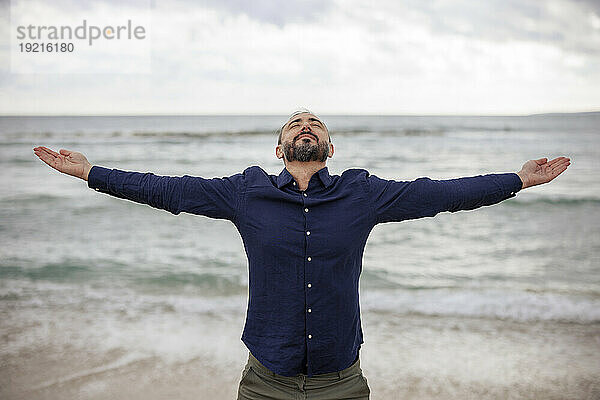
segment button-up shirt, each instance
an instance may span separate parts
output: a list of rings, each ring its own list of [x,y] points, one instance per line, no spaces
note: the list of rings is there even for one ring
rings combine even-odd
[[[248,259],[249,277],[248,308],[242,340],[253,355],[273,372],[286,376],[305,374],[309,376],[343,370],[354,363],[363,340],[359,302],[359,283],[364,248],[370,232],[376,224],[436,216],[439,212],[467,210],[493,204],[514,196],[523,186],[516,173],[492,174],[444,180],[421,178],[411,181],[399,181],[382,179],[362,169],[349,169],[338,175],[330,175],[326,166],[312,176],[306,190],[302,191],[285,167],[279,175],[271,175],[256,165],[229,177],[209,179],[185,175],[181,177],[158,176],[150,173],[129,172],[94,166],[89,173],[88,186],[99,191],[166,210],[174,214],[185,212],[228,220],[234,223],[241,236]]]

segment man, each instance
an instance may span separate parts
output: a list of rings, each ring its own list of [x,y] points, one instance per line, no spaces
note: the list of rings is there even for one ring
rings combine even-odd
[[[280,130],[275,154],[286,166],[278,176],[270,175],[256,165],[227,178],[171,177],[109,169],[91,165],[81,153],[61,149],[59,154],[45,147],[34,147],[35,154],[53,168],[88,181],[88,186],[102,192],[167,210],[175,214],[185,212],[231,220],[240,232],[248,258],[249,272],[249,298],[246,321],[242,339],[250,353],[238,390],[238,399],[369,399],[370,390],[360,368],[359,351],[363,342],[358,291],[363,251],[370,232],[376,224],[432,216],[444,211],[468,210],[497,203],[514,196],[521,189],[551,181],[569,166],[569,159],[562,156],[548,162],[546,158],[526,162],[518,173],[492,174],[445,180],[417,179],[413,181],[383,180],[359,168],[345,171],[340,176],[329,174],[325,161],[335,153],[328,130],[323,121],[309,111],[300,111],[293,114]]]

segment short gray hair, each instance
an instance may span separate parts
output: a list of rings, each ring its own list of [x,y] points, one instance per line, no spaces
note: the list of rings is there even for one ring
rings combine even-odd
[[[288,118],[281,128],[279,128],[276,132],[278,136],[278,144],[281,144],[282,134],[284,128],[288,121],[297,115],[307,113],[311,114],[318,118],[325,127],[327,131],[329,140],[331,143],[331,138],[327,127],[320,117],[319,117],[314,113],[310,110],[306,108],[299,108],[293,112]]]

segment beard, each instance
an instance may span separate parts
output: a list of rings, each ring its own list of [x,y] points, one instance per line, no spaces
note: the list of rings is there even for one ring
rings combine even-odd
[[[284,153],[287,161],[291,161],[308,162],[312,161],[325,162],[327,158],[329,149],[327,142],[319,142],[315,144],[301,140],[294,142],[284,142],[283,147]]]

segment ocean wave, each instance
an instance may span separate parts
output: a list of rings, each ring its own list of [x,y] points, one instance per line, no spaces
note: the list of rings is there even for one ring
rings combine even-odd
[[[203,272],[188,272],[182,271],[180,272],[164,272],[147,276],[139,276],[134,279],[135,283],[147,288],[151,287],[160,288],[171,292],[175,289],[182,289],[186,287],[200,290],[205,294],[211,293],[214,294],[227,295],[237,293],[245,292],[247,286],[245,282],[242,282],[241,277],[237,275],[227,275],[223,273]]]
[[[94,139],[153,138],[182,139],[208,139],[218,137],[257,136],[273,136],[277,134],[277,129],[265,129],[245,130],[219,130],[215,131],[199,130],[182,131],[176,130],[127,130],[76,132],[52,131],[36,132],[38,131],[4,133],[0,142],[4,145],[23,144],[33,139],[37,140],[44,139],[60,139],[64,140],[75,139]],[[400,128],[383,128],[365,127],[330,129],[331,136],[351,136],[376,134],[386,136],[443,136],[447,130],[443,129],[422,127]]]
[[[13,143],[22,143],[22,139],[26,138],[43,139],[47,139],[59,137],[60,138],[70,138],[93,137],[97,135],[106,136],[111,136],[111,132],[94,132],[72,131],[25,131],[3,132],[0,133],[2,139],[1,144],[12,144],[11,140],[16,141]]]
[[[123,132],[118,135],[130,135],[136,137],[182,138],[204,139],[208,138],[221,137],[252,136],[262,136],[260,135],[272,136],[276,134],[276,129],[260,129],[256,130],[233,130],[211,131],[145,131]],[[446,132],[440,129],[418,128],[407,128],[381,129],[374,127],[352,128],[332,129],[330,132],[332,136],[350,136],[375,134],[395,136],[441,136]]]
[[[36,280],[24,280],[22,276],[10,275],[1,276],[5,284],[0,291],[0,302],[7,304],[16,304],[29,309],[61,309],[74,306],[76,310],[95,310],[114,313],[127,318],[135,318],[151,313],[197,314],[202,313],[222,315],[244,314],[246,305],[247,285],[236,278],[212,276],[205,274],[194,278],[174,276],[134,285],[123,281],[123,276],[112,276],[110,282],[99,283],[92,281],[79,282]],[[407,289],[374,289],[361,291],[361,309],[363,313],[383,313],[399,316],[421,315],[432,317],[447,317],[480,318],[492,320],[508,320],[524,322],[551,321],[582,324],[600,324],[600,295],[590,294],[493,288],[413,288]],[[86,269],[79,267],[61,273],[86,273]],[[39,278],[48,273],[47,269],[27,277]],[[171,285],[167,290],[154,290],[156,285],[164,289],[164,284]],[[185,286],[195,280],[195,287]],[[223,291],[223,285],[231,288]]]
[[[507,206],[518,207],[528,207],[542,205],[571,206],[586,205],[600,205],[600,198],[594,197],[540,197],[528,198],[518,197],[510,201],[504,202]]]
[[[257,136],[266,135],[271,136],[276,135],[278,128],[240,129],[224,129],[212,130],[204,129],[180,130],[176,129],[154,130],[149,129],[143,130],[133,128],[118,130],[97,130],[73,131],[57,130],[1,132],[1,144],[22,144],[24,139],[48,139],[59,138],[64,140],[73,139],[79,140],[83,138],[101,138],[105,139],[135,137],[168,138],[185,138],[200,139],[227,136]],[[348,127],[330,128],[331,136],[351,136],[376,134],[386,136],[441,136],[453,132],[470,132],[493,133],[512,132],[516,130],[506,127],[436,126],[400,126],[389,127],[374,125],[360,125]]]
[[[140,131],[132,132],[131,135],[135,137],[155,137],[178,138],[190,138],[199,139],[219,137],[246,136],[275,135],[275,130],[240,130],[236,131],[190,131],[186,132],[170,131]]]
[[[445,134],[445,130],[441,129],[413,128],[406,128],[404,129],[378,130],[378,133],[384,136],[442,136]]]
[[[477,290],[460,288],[462,289],[406,290],[383,290],[366,292],[361,296],[362,302],[361,310],[369,312],[389,312],[397,314],[418,314],[430,316],[451,316],[502,319],[521,321],[558,321],[580,323],[600,323],[600,298],[595,296],[570,295],[553,293],[534,293],[525,291],[492,289],[485,289]]]
[[[241,314],[245,313],[246,299],[246,288],[243,293],[227,294],[222,294],[213,293],[209,290],[196,291],[180,288],[166,292],[157,291],[147,287],[133,287],[125,282],[119,277],[113,277],[111,282],[100,283],[91,281],[81,282],[62,282],[25,280],[13,276],[2,279],[4,284],[0,286],[0,309],[9,303],[21,309],[35,310],[40,308],[61,310],[69,308],[78,311],[97,311],[114,314],[126,318],[158,313],[169,314],[177,313],[184,314],[211,314],[216,313]]]
[[[64,281],[85,280],[98,276],[98,271],[94,268],[88,265],[81,263],[51,263],[36,267],[27,267],[12,265],[8,265],[0,266],[0,279],[4,279],[27,278],[34,281],[56,281],[60,282]]]
[[[34,281],[82,283],[101,281],[108,281],[116,279],[142,291],[166,293],[172,293],[187,289],[198,293],[225,295],[245,292],[247,285],[242,276],[231,272],[228,264],[223,262],[211,261],[204,267],[221,271],[218,272],[162,271],[154,271],[136,270],[124,264],[98,260],[90,262],[66,261],[55,263],[49,263],[38,267],[11,265],[0,266],[0,279],[20,279],[24,278]]]
[[[3,204],[16,203],[23,205],[27,204],[52,203],[58,201],[63,201],[67,197],[48,194],[28,194],[12,195],[12,194],[7,196],[0,199],[0,204],[5,203]]]

